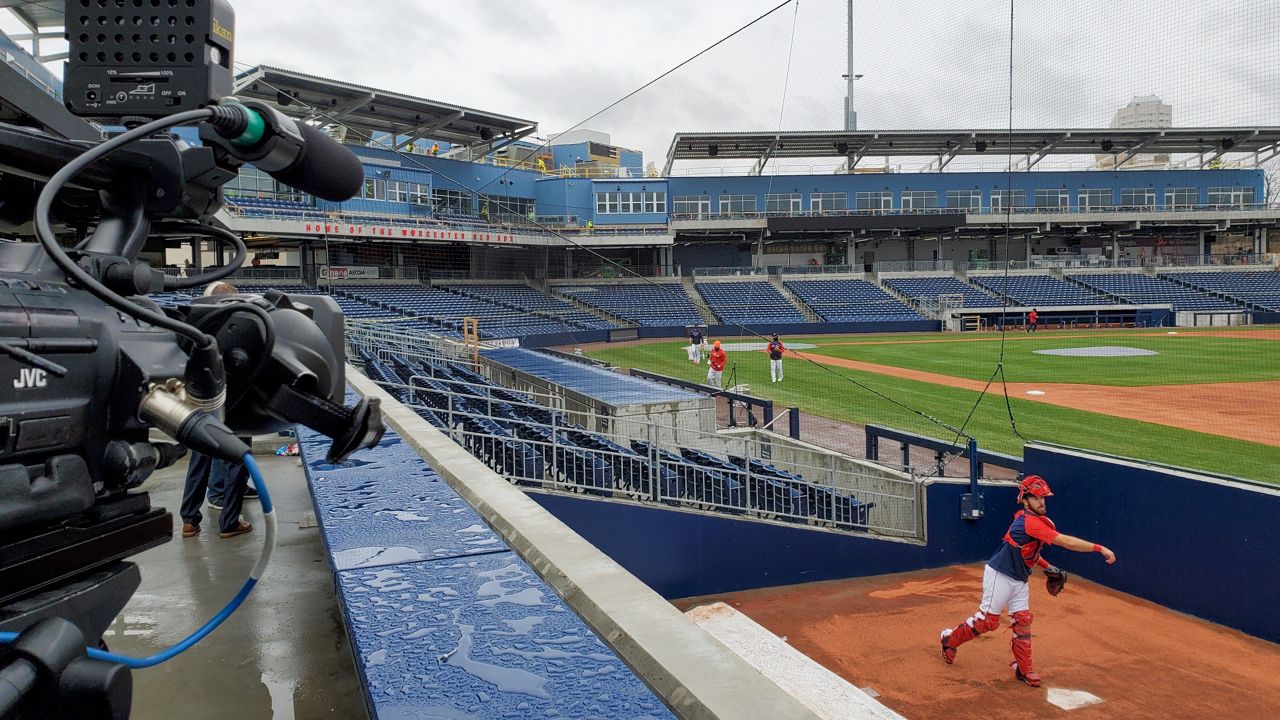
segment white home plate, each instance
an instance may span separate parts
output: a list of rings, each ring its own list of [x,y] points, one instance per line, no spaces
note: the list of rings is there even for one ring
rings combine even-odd
[[[1047,700],[1051,704],[1067,711],[1102,703],[1102,699],[1086,691],[1055,688],[1049,688]]]
[[[1062,356],[1095,357],[1153,356],[1159,354],[1154,351],[1137,348],[1117,346],[1095,346],[1087,347],[1035,350],[1035,354]]]
[[[1024,394],[1035,396],[1042,396],[1046,394],[1045,391],[1039,390],[1027,390]]]
[[[721,347],[727,352],[761,351],[767,347],[767,343],[763,342],[722,342]],[[806,343],[790,343],[783,339],[783,343],[787,350],[795,350],[814,349],[817,345]]]

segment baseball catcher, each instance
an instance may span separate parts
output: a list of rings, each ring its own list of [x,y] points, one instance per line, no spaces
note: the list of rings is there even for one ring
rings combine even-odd
[[[1028,582],[1033,569],[1038,566],[1044,568],[1048,592],[1056,597],[1066,585],[1067,573],[1051,565],[1041,554],[1044,545],[1053,545],[1077,552],[1098,552],[1109,565],[1115,562],[1115,554],[1104,546],[1058,532],[1054,524],[1046,515],[1046,498],[1052,496],[1049,486],[1041,476],[1029,475],[1020,483],[1018,500],[1023,507],[1016,514],[998,549],[984,568],[983,593],[978,612],[953,629],[944,629],[941,634],[941,653],[945,662],[951,664],[955,661],[958,647],[973,638],[999,628],[1001,614],[1007,607],[1012,617],[1012,634],[1011,647],[1014,661],[1011,665],[1017,679],[1033,687],[1040,687],[1042,677],[1032,668],[1031,627],[1033,616],[1029,608]]]

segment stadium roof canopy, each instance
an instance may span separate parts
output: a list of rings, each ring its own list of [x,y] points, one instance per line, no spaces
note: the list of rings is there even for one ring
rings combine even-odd
[[[1049,155],[1114,155],[1117,168],[1141,153],[1166,154],[1202,154],[1205,164],[1227,153],[1253,153],[1261,163],[1280,152],[1280,127],[1220,127],[1214,128],[1090,129],[970,130],[926,130],[793,132],[676,133],[670,146],[663,175],[669,175],[675,160],[756,159],[755,173],[759,173],[769,160],[780,158],[846,158],[850,170],[864,157],[908,156],[937,158],[936,169],[941,170],[958,155],[1001,156],[1010,154],[1028,159],[1022,169],[1029,169]]]
[[[333,80],[294,71],[266,66],[255,66],[237,76],[234,93],[240,97],[257,99],[271,103],[290,116],[320,123],[345,127],[367,138],[375,133],[388,133],[409,138],[401,142],[402,146],[419,139],[441,140],[460,145],[494,147],[512,142],[536,131],[537,123],[533,121]]]
[[[30,41],[32,45],[28,48],[34,57],[42,63],[67,58],[65,50],[53,53],[43,52],[42,41],[49,40],[55,41],[64,49],[64,5],[62,1],[52,2],[48,0],[0,0],[0,9],[8,10],[26,29],[28,33],[9,33],[9,37],[16,42]]]

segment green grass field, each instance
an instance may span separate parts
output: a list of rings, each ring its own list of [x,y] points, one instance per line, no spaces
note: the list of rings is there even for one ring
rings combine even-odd
[[[1280,364],[1274,361],[1280,353],[1280,342],[1221,337],[1198,337],[1193,333],[1158,335],[1132,333],[1126,336],[1046,333],[1031,335],[1010,333],[1006,342],[1004,359],[1006,379],[1010,382],[1050,382],[1126,386],[1280,380]],[[970,341],[934,342],[909,345],[851,340],[836,340],[855,344],[823,346],[807,352],[986,381],[992,372],[1001,352],[999,341]],[[1158,355],[1107,358],[1040,355],[1035,350],[1094,346],[1115,345],[1153,351]]]
[[[1010,382],[1067,382],[1126,385],[1280,379],[1276,364],[1280,342],[1231,338],[1141,335],[1141,331],[1124,334],[1107,332],[1047,335],[1033,340],[1010,340],[1006,346],[1006,371]],[[730,352],[725,384],[735,363],[738,383],[751,385],[751,394],[845,422],[883,425],[952,441],[954,433],[907,408],[915,408],[955,428],[962,425],[979,396],[978,392],[860,371],[820,366],[794,358],[786,361],[786,381],[775,384],[769,382],[767,358],[760,352]],[[1278,447],[1010,397],[1010,405],[1020,433],[1025,438],[1271,482],[1280,459]],[[955,336],[879,335],[796,339],[819,345],[816,353],[984,380],[990,376],[999,350],[998,343],[975,342],[892,344],[871,343],[912,339],[948,339]],[[587,354],[622,367],[635,367],[695,381],[705,381],[706,364],[695,366],[687,361],[682,342],[675,341],[606,348]],[[998,382],[975,410],[965,429],[985,448],[1020,455],[1024,442],[1012,429]],[[1033,355],[1032,348],[1112,344],[1156,350],[1160,355],[1132,358],[1079,358]],[[850,438],[850,444],[862,444],[861,435]],[[1120,361],[1147,361],[1143,366]]]

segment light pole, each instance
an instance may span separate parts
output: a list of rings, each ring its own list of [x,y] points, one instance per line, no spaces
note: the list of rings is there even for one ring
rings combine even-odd
[[[857,114],[854,105],[854,82],[862,78],[864,74],[846,74],[841,76],[847,80],[847,96],[845,99],[845,120],[844,127],[845,131],[857,131]]]
[[[857,131],[857,117],[854,105],[854,82],[864,76],[854,73],[853,62],[853,0],[848,0],[847,48],[847,72],[843,77],[847,82],[847,95],[845,101],[845,118],[844,127],[845,131]]]

